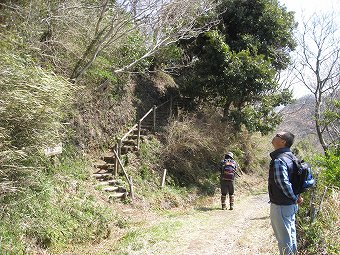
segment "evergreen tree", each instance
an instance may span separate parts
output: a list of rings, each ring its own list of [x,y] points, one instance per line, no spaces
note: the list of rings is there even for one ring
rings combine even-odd
[[[231,0],[224,2],[218,11],[222,13],[220,22],[213,31],[206,32],[194,40],[184,42],[181,46],[189,57],[191,64],[190,68],[186,68],[179,79],[182,85],[183,93],[192,96],[199,102],[208,102],[215,106],[223,108],[223,118],[233,121],[238,129],[244,124],[249,131],[260,131],[265,134],[274,129],[280,120],[278,114],[274,112],[275,107],[289,103],[293,94],[289,90],[280,88],[277,79],[278,73],[289,65],[289,52],[294,49],[293,30],[296,25],[293,18],[293,14],[289,12],[276,1],[268,0],[253,0],[249,1]]]

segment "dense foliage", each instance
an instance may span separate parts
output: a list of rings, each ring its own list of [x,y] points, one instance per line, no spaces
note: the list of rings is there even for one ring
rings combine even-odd
[[[232,51],[239,52],[248,48],[253,55],[263,55],[271,64],[277,70],[283,70],[289,65],[289,57],[288,53],[295,49],[296,43],[293,36],[294,30],[297,24],[295,22],[293,12],[290,12],[276,0],[252,0],[248,1],[230,0],[223,1],[222,8],[226,8],[222,15],[222,20],[219,29],[225,36],[225,41],[230,47]]]
[[[183,92],[199,101],[206,101],[213,105],[223,109],[223,117],[234,122],[238,130],[244,124],[249,131],[260,131],[265,134],[273,130],[281,119],[275,112],[275,107],[289,103],[292,95],[289,91],[279,87],[276,79],[278,72],[286,67],[289,63],[289,52],[294,49],[293,30],[295,25],[292,13],[286,11],[284,7],[280,6],[277,1],[261,0],[254,1],[223,1],[221,19],[220,23],[213,31],[207,32],[193,41],[183,42],[182,46],[191,61],[191,67],[184,70],[183,74],[180,80],[183,85]]]
[[[333,187],[339,190],[340,186],[340,156],[339,145],[338,147],[334,149],[330,149],[327,155],[320,156],[316,159],[319,161],[319,165],[323,168],[323,170],[320,174],[322,175],[322,179],[325,186]]]

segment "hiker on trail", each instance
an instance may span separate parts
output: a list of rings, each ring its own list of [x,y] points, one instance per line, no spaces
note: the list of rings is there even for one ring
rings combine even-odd
[[[224,159],[221,161],[220,166],[220,172],[221,170],[220,178],[221,194],[221,198],[222,210],[226,210],[226,206],[227,194],[229,195],[230,210],[233,210],[234,202],[234,180],[237,168],[237,164],[235,160],[232,152],[228,152],[227,154],[226,152]]]
[[[289,179],[294,167],[293,162],[294,156],[290,149],[294,141],[294,135],[289,132],[278,132],[272,140],[272,144],[275,150],[270,153],[271,160],[270,165],[268,183],[268,189],[270,201],[270,215],[271,223],[276,239],[277,239],[280,255],[289,255],[297,253],[296,229],[295,222],[295,215],[298,209],[298,206],[303,200],[300,195],[295,195],[293,191],[292,184]]]

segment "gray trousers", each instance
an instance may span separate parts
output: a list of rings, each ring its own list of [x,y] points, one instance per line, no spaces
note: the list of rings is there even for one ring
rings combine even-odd
[[[280,255],[292,255],[297,253],[296,229],[295,222],[295,214],[298,209],[298,204],[288,205],[278,205],[271,203],[270,206],[270,214],[271,224],[274,231],[275,236],[277,240],[280,253]]]

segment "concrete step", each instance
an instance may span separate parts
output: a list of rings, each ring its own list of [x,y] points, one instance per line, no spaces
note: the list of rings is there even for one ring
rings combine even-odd
[[[137,151],[137,146],[125,146],[121,148],[121,153],[123,154],[127,154],[129,152]]]
[[[114,169],[114,163],[110,163],[103,161],[105,163],[100,162],[100,163],[97,162],[93,164],[94,168],[99,169],[106,170],[110,170]]]
[[[128,195],[128,193],[126,192],[117,192],[113,193],[109,195],[109,199],[120,199],[118,198],[125,199]]]
[[[94,173],[92,176],[96,178],[96,179],[101,181],[102,180],[108,180],[113,178],[113,177],[112,173]]]
[[[93,167],[98,168],[102,169],[100,168],[105,167],[106,163],[104,160],[97,160],[97,161],[93,163]]]
[[[130,140],[132,139],[123,141],[123,145],[132,146],[136,146],[137,145],[137,141],[135,140]]]
[[[119,187],[115,186],[107,186],[102,189],[107,192],[112,192],[120,190],[119,189]]]
[[[112,179],[108,180],[103,180],[99,182],[96,186],[116,186],[120,184],[121,183],[117,180]]]
[[[114,163],[116,158],[116,157],[114,153],[114,152],[109,151],[111,152],[106,152],[102,155],[101,159],[107,163]]]
[[[113,174],[111,173],[114,172],[109,169],[96,168],[94,172],[92,173],[94,174],[98,174],[109,173]]]

